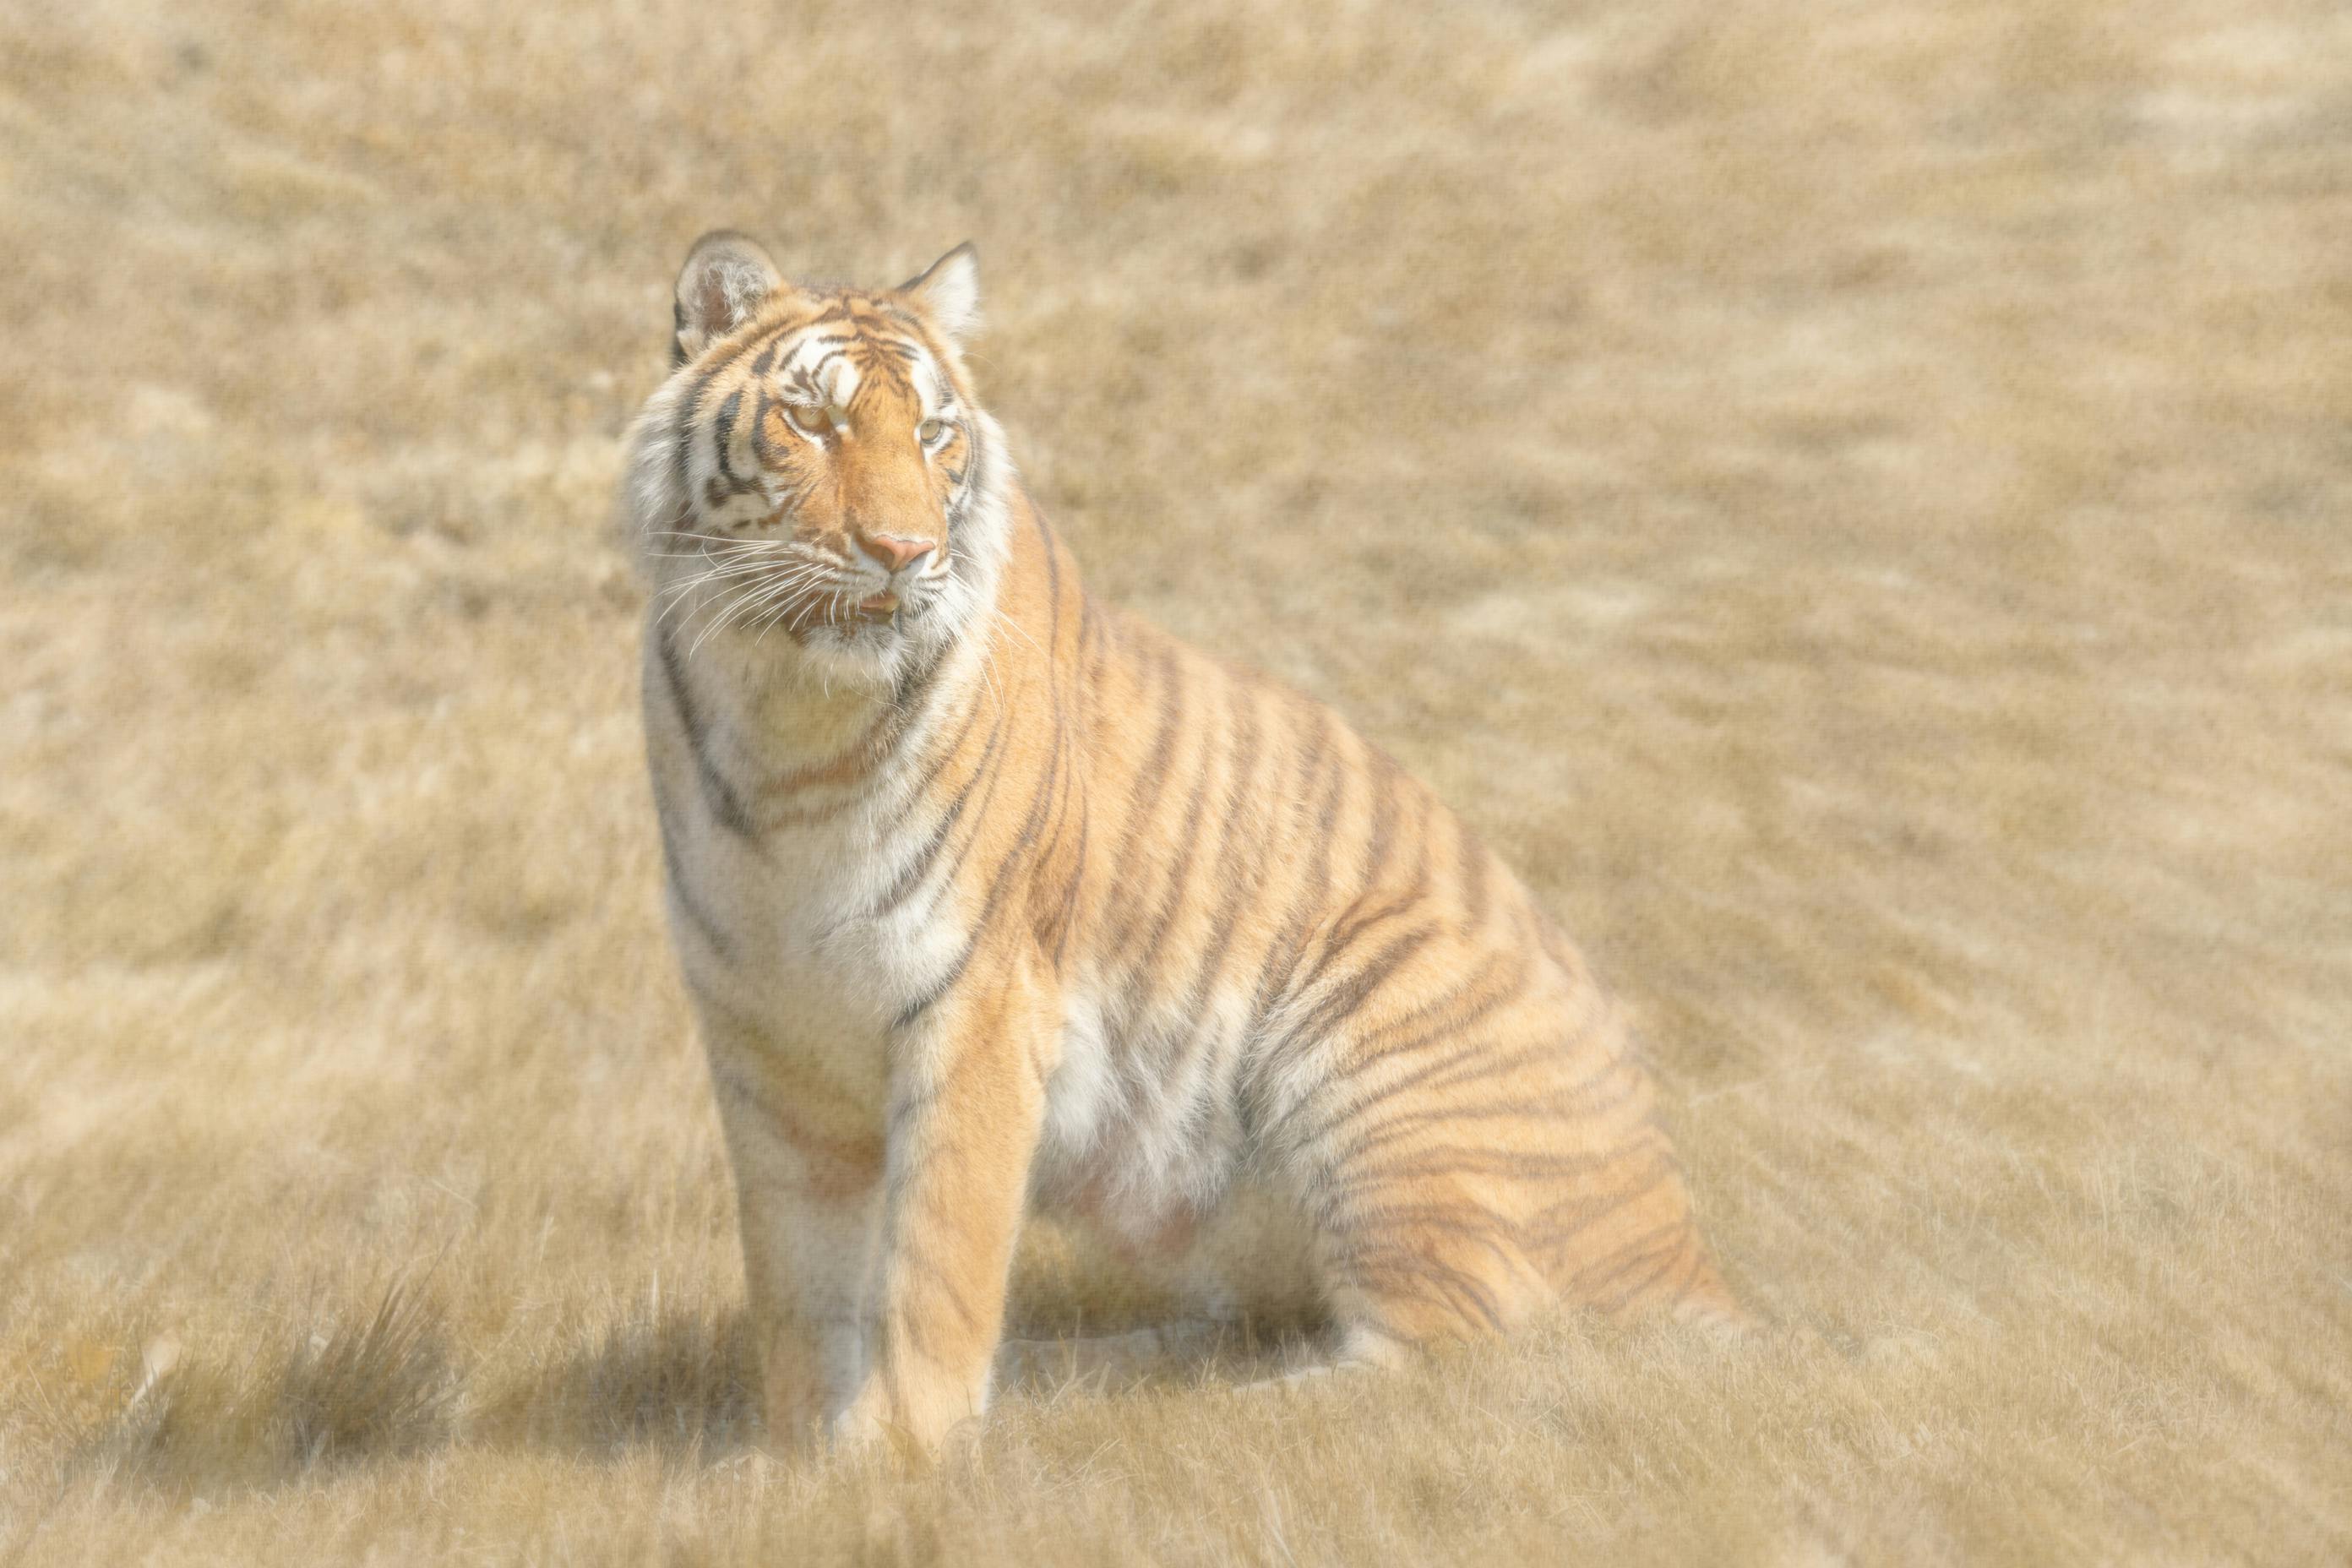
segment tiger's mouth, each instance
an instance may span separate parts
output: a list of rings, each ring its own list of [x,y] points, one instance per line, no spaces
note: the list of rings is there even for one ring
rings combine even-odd
[[[924,617],[936,608],[941,595],[941,588],[930,580],[919,580],[914,583],[886,587],[845,605],[842,613],[847,621],[865,625],[902,624]]]

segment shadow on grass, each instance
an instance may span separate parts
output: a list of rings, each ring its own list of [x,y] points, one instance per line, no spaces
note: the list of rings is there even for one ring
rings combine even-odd
[[[676,1309],[630,1316],[592,1332],[585,1346],[488,1394],[464,1425],[466,1440],[524,1444],[603,1456],[649,1446],[708,1457],[757,1443],[761,1434],[758,1366],[746,1315],[739,1310],[715,1313]]]
[[[743,1310],[645,1304],[554,1328],[543,1360],[469,1362],[454,1349],[442,1307],[411,1280],[383,1287],[373,1310],[302,1337],[283,1334],[227,1354],[145,1355],[143,1376],[125,1377],[94,1402],[105,1410],[69,1448],[66,1476],[194,1496],[268,1487],[341,1467],[410,1458],[457,1447],[529,1447],[602,1460],[650,1451],[686,1463],[706,1463],[758,1444],[762,1434],[756,1356]],[[1087,1350],[1110,1325],[1035,1305],[1015,1313],[1012,1332],[1038,1342],[1025,1375],[1006,1377],[1007,1398],[1036,1398],[1076,1386],[1104,1392],[1165,1378],[1265,1375],[1277,1343],[1296,1342],[1297,1331],[1271,1325],[1266,1339],[1243,1326],[1129,1368],[1087,1372]],[[1076,1340],[1066,1359],[1056,1341]]]

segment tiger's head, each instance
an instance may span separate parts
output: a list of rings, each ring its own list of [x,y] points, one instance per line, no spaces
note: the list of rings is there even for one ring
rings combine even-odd
[[[967,243],[898,289],[874,292],[791,284],[752,239],[720,230],[694,245],[676,282],[672,375],[647,403],[632,432],[628,500],[640,562],[666,620],[693,635],[795,647],[824,662],[888,679],[911,653],[954,637],[988,601],[1004,552],[1002,433],[972,398],[959,347],[978,319],[976,263]]]

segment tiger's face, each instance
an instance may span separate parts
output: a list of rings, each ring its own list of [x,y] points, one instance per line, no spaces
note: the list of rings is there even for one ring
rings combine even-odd
[[[675,374],[639,422],[636,499],[647,564],[657,589],[712,635],[770,638],[885,670],[908,645],[950,636],[982,598],[997,551],[986,455],[994,427],[969,396],[954,340],[974,319],[976,289],[969,247],[960,247],[921,276],[887,293],[806,289],[784,283],[757,245],[726,233],[698,242],[677,282]]]

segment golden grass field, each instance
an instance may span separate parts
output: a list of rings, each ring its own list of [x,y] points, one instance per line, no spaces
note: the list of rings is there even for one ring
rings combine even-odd
[[[2352,1532],[2352,14],[2332,1],[1408,4],[587,9],[425,0],[341,9],[28,0],[0,26],[0,1563],[1710,1563],[2347,1562]],[[620,428],[665,369],[670,277],[695,234],[743,226],[804,274],[889,283],[974,237],[992,322],[976,369],[1032,485],[1106,594],[1328,700],[1440,789],[1523,870],[1633,1013],[1726,1269],[1779,1330],[1739,1346],[1583,1324],[1277,1396],[1234,1394],[1214,1367],[1002,1400],[978,1448],[932,1472],[772,1461],[759,1448],[729,1175],[662,921],[635,687],[641,600],[611,531]],[[1054,1237],[1033,1233],[1014,1310],[1030,1334],[1116,1326],[1149,1310]]]

